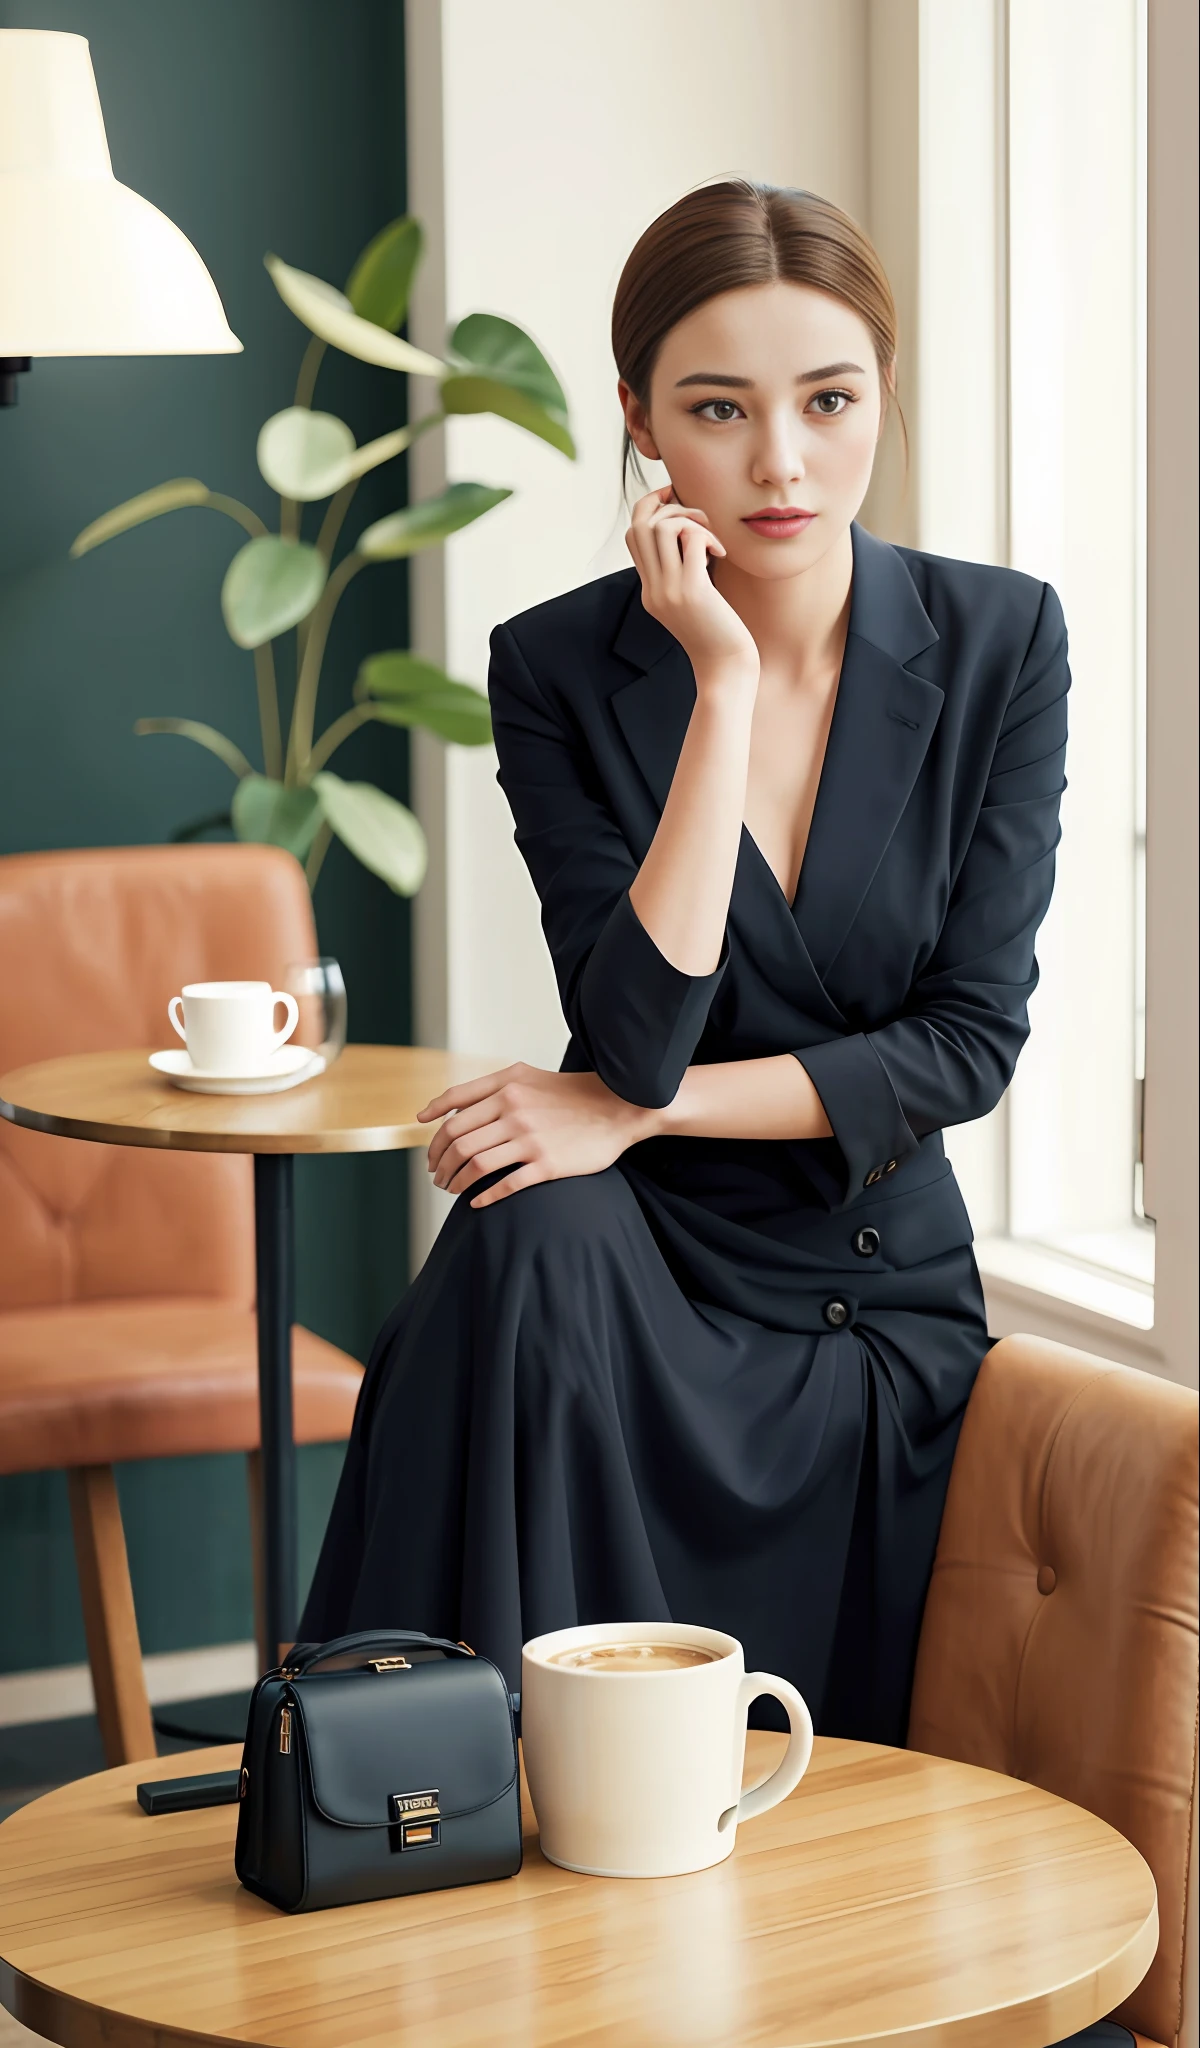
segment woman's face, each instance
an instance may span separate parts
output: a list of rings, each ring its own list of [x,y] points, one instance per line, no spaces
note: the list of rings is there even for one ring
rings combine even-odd
[[[809,286],[776,281],[723,293],[698,308],[667,333],[653,371],[648,411],[644,411],[623,379],[617,387],[638,452],[665,463],[678,502],[704,509],[731,565],[759,578],[789,577],[813,565],[847,528],[865,498],[883,418],[883,390],[868,327],[844,302]],[[751,516],[775,509],[807,515],[785,523],[747,524]]]

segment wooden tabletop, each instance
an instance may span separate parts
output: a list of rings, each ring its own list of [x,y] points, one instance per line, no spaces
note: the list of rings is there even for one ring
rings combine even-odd
[[[189,1092],[173,1086],[148,1065],[150,1048],[73,1055],[26,1066],[0,1077],[0,1114],[13,1123],[52,1134],[108,1143],[186,1150],[249,1153],[325,1153],[391,1150],[426,1145],[435,1126],[417,1124],[416,1111],[454,1082],[496,1069],[500,1061],[425,1048],[350,1044],[328,1071],[283,1093],[259,1096],[221,1096]]]
[[[653,2048],[844,2048],[902,2037],[904,2048],[1043,2048],[1110,2012],[1144,1975],[1157,1947],[1156,1891],[1147,1864],[1118,1833],[1086,1812],[1014,1779],[906,1751],[818,1738],[809,1775],[780,1807],[741,1828],[729,1861],[688,1877],[641,1881],[589,1879],[543,1860],[526,1799],[524,1867],[513,1880],[309,1914],[286,1916],[238,1887],[232,1868],[233,1807],[149,1819],[135,1803],[139,1779],[236,1766],[237,1747],[110,1770],[43,1796],[0,1826],[0,1999],[25,2025],[70,2048],[183,2048],[230,2041],[287,2048]],[[782,1737],[751,1732],[746,1775],[754,1783],[778,1758]]]

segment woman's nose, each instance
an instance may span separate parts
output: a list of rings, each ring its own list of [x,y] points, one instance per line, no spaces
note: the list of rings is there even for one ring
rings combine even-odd
[[[782,488],[805,479],[806,469],[801,439],[793,424],[781,425],[766,432],[757,452],[754,473],[756,483]]]

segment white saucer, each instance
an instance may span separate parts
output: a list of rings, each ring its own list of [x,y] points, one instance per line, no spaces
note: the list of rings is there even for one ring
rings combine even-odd
[[[322,1055],[308,1047],[285,1045],[273,1055],[266,1068],[258,1073],[232,1075],[195,1068],[186,1049],[156,1051],[149,1056],[150,1066],[177,1086],[196,1092],[227,1095],[250,1095],[280,1092],[315,1076],[324,1070],[325,1061]]]

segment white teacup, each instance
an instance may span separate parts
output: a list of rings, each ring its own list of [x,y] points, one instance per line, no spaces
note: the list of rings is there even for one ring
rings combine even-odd
[[[168,1014],[173,1027],[185,1043],[194,1067],[203,1071],[229,1075],[254,1075],[265,1071],[273,1055],[285,1044],[296,1028],[299,1013],[297,1001],[291,994],[273,990],[268,981],[217,981],[186,985],[168,1004]],[[275,1029],[275,1009],[280,1003],[286,1007],[287,1020],[282,1029]]]
[[[654,1622],[592,1625],[553,1632],[525,1643],[522,1654],[522,1737],[527,1777],[544,1855],[557,1864],[589,1874],[616,1877],[668,1876],[707,1868],[731,1855],[739,1822],[764,1813],[787,1796],[803,1776],[812,1755],[813,1731],[808,1709],[796,1688],[776,1675],[745,1672],[742,1645],[730,1635],[704,1627]],[[763,1693],[779,1700],[789,1716],[790,1741],[776,1772],[747,1794],[741,1791],[748,1708]],[[672,1665],[671,1650],[698,1653],[685,1664]]]

